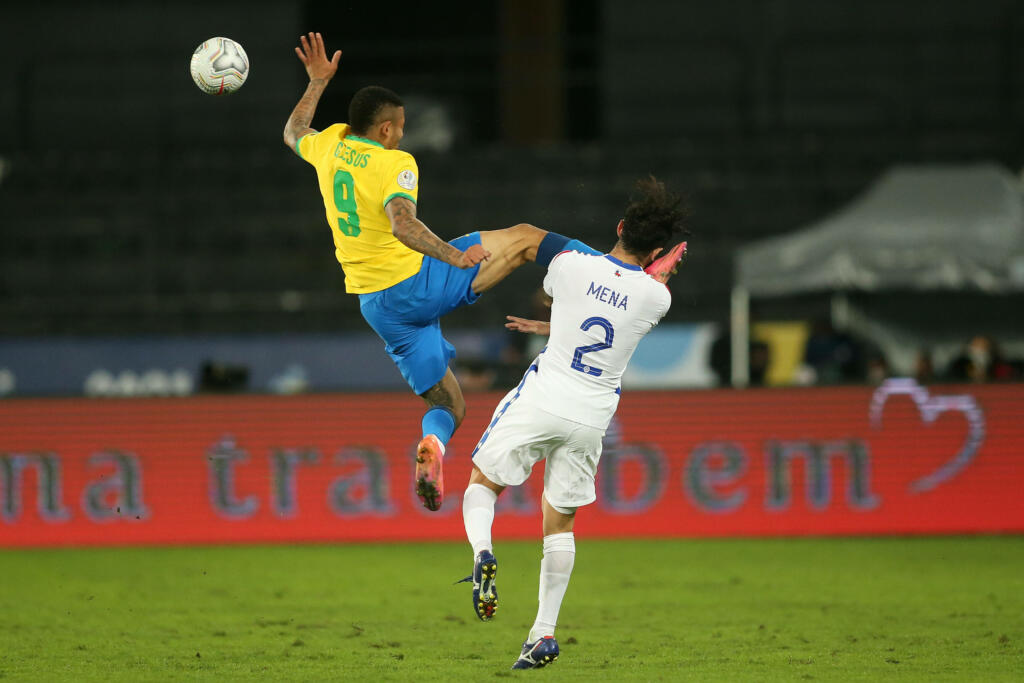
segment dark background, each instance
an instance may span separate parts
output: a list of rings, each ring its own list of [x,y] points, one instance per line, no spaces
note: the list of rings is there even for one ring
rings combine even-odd
[[[651,172],[688,197],[693,210],[690,259],[673,283],[673,321],[721,320],[727,312],[734,249],[745,242],[793,230],[843,204],[894,163],[993,160],[1020,168],[1024,109],[1024,5],[1006,0],[821,2],[817,0],[732,0],[692,3],[653,0],[507,1],[472,3],[157,3],[40,2],[2,9],[0,47],[0,333],[7,336],[365,330],[354,297],[346,297],[312,170],[281,144],[283,125],[304,87],[305,75],[292,50],[301,31],[317,30],[345,56],[313,123],[318,128],[343,119],[351,92],[372,82],[394,88],[408,101],[408,146],[421,167],[420,216],[443,238],[524,221],[581,238],[606,250],[634,179]],[[197,44],[219,34],[242,43],[253,65],[247,85],[231,97],[204,96],[190,81],[187,62]],[[539,283],[541,271],[529,265],[473,306],[453,314],[447,326],[497,326],[506,312],[526,313],[525,298]]]

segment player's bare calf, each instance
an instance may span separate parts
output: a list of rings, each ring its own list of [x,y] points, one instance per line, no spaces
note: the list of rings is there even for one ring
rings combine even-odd
[[[480,264],[480,268],[472,283],[473,291],[479,294],[491,288],[506,277],[514,270],[528,262],[536,260],[538,247],[548,232],[532,225],[523,223],[505,229],[480,232],[481,244],[490,254],[490,258]]]

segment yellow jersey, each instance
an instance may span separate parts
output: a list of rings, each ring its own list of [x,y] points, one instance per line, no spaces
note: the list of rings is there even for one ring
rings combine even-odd
[[[359,294],[380,291],[406,279],[419,271],[423,255],[403,244],[394,237],[384,206],[398,195],[416,203],[418,194],[418,169],[413,156],[404,151],[387,149],[377,142],[351,134],[348,124],[334,124],[322,131],[305,135],[296,142],[295,151],[302,159],[315,166],[328,221],[333,234],[335,254],[345,273],[346,292]]]

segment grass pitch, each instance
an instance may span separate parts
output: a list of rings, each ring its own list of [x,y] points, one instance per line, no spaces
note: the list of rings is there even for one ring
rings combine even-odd
[[[558,629],[562,658],[543,672],[509,672],[535,613],[540,542],[498,542],[500,608],[494,621],[484,624],[474,618],[467,584],[451,585],[470,570],[470,550],[462,544],[442,544],[0,551],[0,678],[46,680],[239,680],[475,680],[516,675],[568,681],[623,680],[1020,680],[1024,675],[1024,539],[1017,537],[941,538],[613,541],[578,539],[576,565]]]

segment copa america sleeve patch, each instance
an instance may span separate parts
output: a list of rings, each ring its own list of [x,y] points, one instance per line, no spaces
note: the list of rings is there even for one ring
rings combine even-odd
[[[404,189],[408,190],[412,190],[416,187],[417,181],[416,174],[412,171],[407,169],[400,172],[397,177],[397,184]]]

